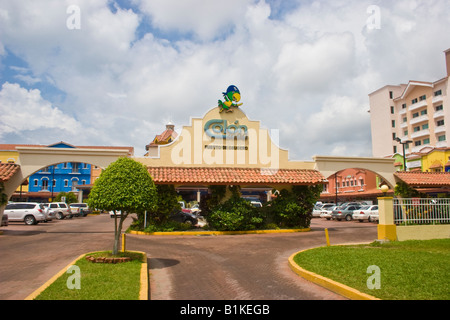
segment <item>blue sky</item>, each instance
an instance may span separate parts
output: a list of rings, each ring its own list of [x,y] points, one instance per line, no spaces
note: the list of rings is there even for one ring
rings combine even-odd
[[[406,83],[410,80],[435,81],[445,76],[444,50],[450,48],[450,2],[442,0],[407,0],[389,1],[341,0],[329,1],[233,0],[227,1],[179,0],[58,0],[14,1],[0,0],[0,143],[29,143],[50,144],[62,140],[74,145],[121,145],[134,146],[136,155],[145,154],[145,145],[164,129],[167,122],[172,121],[178,130],[189,123],[191,117],[199,117],[215,106],[223,91],[231,84],[237,85],[241,92],[244,111],[251,120],[260,120],[263,127],[280,130],[280,146],[289,149],[291,159],[310,160],[313,155],[371,156],[371,144],[368,94],[387,84]],[[71,5],[79,9],[79,28],[70,29],[66,23],[72,16]],[[373,6],[379,9],[379,26],[369,29]]]

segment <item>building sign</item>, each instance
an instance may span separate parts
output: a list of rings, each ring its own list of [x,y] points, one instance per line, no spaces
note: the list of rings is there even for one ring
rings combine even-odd
[[[239,125],[238,119],[233,123],[229,125],[227,120],[213,119],[206,122],[204,128],[205,133],[210,137],[224,139],[232,139],[245,140],[248,136],[248,130],[247,126],[243,125]]]

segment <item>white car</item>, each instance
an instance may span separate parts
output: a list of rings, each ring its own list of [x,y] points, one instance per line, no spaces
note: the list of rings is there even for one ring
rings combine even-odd
[[[361,222],[365,221],[369,221],[369,222],[378,220],[378,206],[376,205],[367,205],[369,206],[364,206],[357,210],[353,210],[353,219]]]
[[[22,221],[28,225],[34,225],[42,221],[45,221],[46,217],[44,213],[44,208],[42,204],[33,202],[19,202],[17,203],[9,203],[4,210],[4,214],[7,214],[8,218],[8,221],[12,222],[13,221]]]
[[[337,206],[331,206],[333,207],[329,207],[323,210],[321,210],[320,217],[329,220],[331,219],[331,215],[332,211],[336,209],[337,208],[339,207]]]
[[[320,207],[316,206],[313,209],[312,213],[312,217],[320,217],[320,215],[322,211],[322,209]]]

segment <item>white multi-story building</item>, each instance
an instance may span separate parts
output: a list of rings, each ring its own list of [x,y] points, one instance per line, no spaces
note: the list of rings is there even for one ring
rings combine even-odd
[[[396,153],[403,154],[402,145],[397,138],[404,142],[408,140],[412,142],[405,144],[405,154],[418,152],[425,147],[445,148],[450,147],[450,102],[449,98],[450,88],[450,49],[445,51],[447,75],[443,78],[434,82],[410,81],[406,84],[394,85],[387,85],[369,94],[372,142],[372,152],[374,157],[387,157]]]

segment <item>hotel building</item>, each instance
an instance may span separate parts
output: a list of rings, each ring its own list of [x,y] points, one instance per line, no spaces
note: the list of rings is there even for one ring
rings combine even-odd
[[[412,141],[405,145],[405,154],[418,153],[424,148],[450,148],[449,138],[450,118],[450,103],[449,99],[450,85],[449,81],[450,71],[450,48],[445,52],[447,75],[443,78],[434,82],[410,81],[406,84],[394,85],[387,85],[369,94],[372,142],[372,152],[374,157],[388,157],[398,154],[403,154],[403,145],[397,140],[399,139],[403,142]]]

